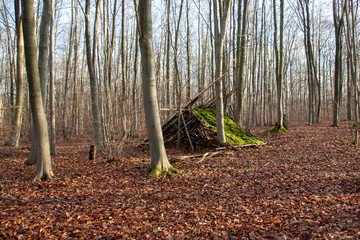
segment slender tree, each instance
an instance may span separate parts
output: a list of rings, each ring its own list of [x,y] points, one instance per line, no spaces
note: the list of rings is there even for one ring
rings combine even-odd
[[[171,165],[168,160],[164,144],[160,121],[160,117],[157,99],[156,87],[155,68],[153,46],[152,27],[151,6],[152,0],[140,0],[137,10],[138,14],[137,16],[139,35],[139,42],[141,54],[142,78],[143,83],[142,83],[145,114],[146,126],[149,139],[151,156],[151,162],[149,170],[150,174],[155,175],[165,172],[177,171]],[[135,5],[136,7],[136,0],[134,0]]]
[[[186,37],[187,35],[186,43],[187,61],[187,76],[186,91],[186,95],[187,101],[190,101],[191,99],[191,49],[190,40],[191,42],[190,35],[190,20],[189,13],[190,9],[189,4],[189,0],[187,0],[186,3],[186,24],[187,22],[186,31]]]
[[[14,0],[15,10],[16,32],[17,55],[17,59],[16,78],[16,105],[14,122],[12,126],[11,133],[6,145],[13,146],[18,146],[19,144],[20,135],[22,122],[22,117],[24,97],[24,50],[23,36],[22,21],[20,10],[20,0]]]
[[[43,2],[43,7],[41,20],[39,30],[39,36],[38,59],[38,63],[40,82],[42,101],[45,113],[46,115],[46,102],[48,79],[49,50],[49,46],[50,26],[52,10],[52,0],[47,0]],[[37,144],[41,144],[37,141],[36,134],[36,127],[34,123],[34,117],[32,114],[32,126],[31,135],[32,140],[31,153],[26,163],[30,165],[37,163],[39,154]]]
[[[37,143],[34,147],[36,147],[38,152],[37,159],[37,167],[35,176],[33,181],[40,179],[51,180],[52,170],[49,141],[47,120],[42,99],[41,87],[39,70],[37,56],[37,47],[35,34],[34,13],[34,0],[22,0],[22,5],[24,40],[25,55],[26,61],[26,66],[29,88],[29,95],[31,110],[33,118],[33,122],[35,138]],[[50,0],[44,0],[44,8],[50,8],[50,13],[52,5]],[[49,9],[46,9],[46,13]]]
[[[238,0],[238,12],[240,12],[242,7],[243,8],[242,19],[240,14],[238,14],[238,18],[237,25],[238,25],[237,38],[236,65],[235,70],[236,78],[235,76],[236,92],[236,110],[235,114],[236,120],[239,125],[243,124],[243,116],[244,95],[245,75],[244,70],[246,62],[246,47],[245,47],[247,39],[248,14],[249,10],[249,0],[243,0],[243,7],[241,6],[241,0]]]
[[[98,15],[96,14],[94,31],[93,48],[93,52],[91,52],[90,26],[90,0],[86,0],[85,15],[85,30],[86,52],[87,62],[90,79],[91,96],[93,121],[94,133],[94,142],[98,149],[102,149],[102,131],[101,124],[100,109],[98,91],[99,93],[97,79],[95,71],[96,56],[97,44],[97,24],[98,20],[97,19]],[[97,0],[97,5],[96,10],[97,12],[100,0]]]
[[[49,81],[50,87],[49,96],[49,100],[50,122],[50,152],[52,156],[56,156],[57,155],[56,144],[56,134],[55,103],[55,90],[54,83],[55,79],[54,62],[55,40],[55,15],[56,7],[55,7],[51,14],[50,38],[49,62]]]
[[[359,102],[358,81],[358,64],[357,55],[358,44],[356,40],[357,21],[354,9],[354,1],[349,1],[348,6],[346,10],[346,37],[348,57],[348,66],[349,64],[348,71],[350,72],[349,76],[350,80],[349,84],[352,88],[351,87],[352,91],[348,91],[348,94],[351,94],[349,101],[349,108],[348,112],[349,112],[348,118],[351,119],[352,114],[351,113],[352,109],[352,105],[354,105],[354,116],[356,121],[360,120],[359,119],[359,105],[358,107]],[[352,97],[354,101],[352,103]]]
[[[219,6],[217,5],[217,1],[213,1],[214,9],[214,15],[215,47],[215,79],[217,80],[224,77],[223,67],[223,51],[224,43],[226,35],[228,20],[230,13],[231,0],[225,0],[223,1],[219,1]],[[224,127],[224,112],[223,89],[223,80],[218,80],[215,85],[216,91],[216,119],[217,135],[219,142],[223,143],[226,142]]]
[[[344,16],[346,11],[347,5],[347,0],[341,0],[341,5],[337,0],[333,0],[333,16],[335,32],[335,58],[334,81],[334,92],[333,115],[333,126],[335,127],[339,126],[340,118],[339,114],[341,105],[342,93],[342,54],[342,50],[344,23]]]
[[[283,54],[284,50],[284,0],[280,0],[280,24],[279,31],[280,29],[279,38],[279,47],[278,45],[277,36],[277,32],[278,28],[277,25],[277,21],[276,0],[273,0],[274,22],[274,47],[276,64],[275,67],[276,78],[277,96],[277,112],[278,120],[276,125],[274,129],[273,128],[274,132],[282,132],[286,130],[283,125],[283,106],[282,108],[283,100],[283,80],[284,68],[283,64],[284,58]]]

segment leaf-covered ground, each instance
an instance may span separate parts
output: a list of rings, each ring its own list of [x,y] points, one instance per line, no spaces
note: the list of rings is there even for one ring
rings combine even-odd
[[[36,167],[22,165],[29,153],[28,149],[0,147],[0,239],[27,239],[31,238],[62,239],[122,239],[287,239],[337,239],[341,238],[360,239],[360,179],[360,163],[359,148],[351,144],[350,122],[342,122],[339,128],[330,127],[330,123],[324,123],[313,126],[294,126],[287,134],[267,134],[264,127],[255,129],[251,132],[269,143],[258,148],[245,148],[237,150],[229,150],[226,155],[206,159],[201,162],[191,159],[173,162],[174,167],[182,170],[183,174],[163,175],[154,179],[148,179],[144,172],[149,164],[149,154],[129,143],[125,150],[125,159],[107,163],[100,158],[92,162],[88,160],[88,144],[81,141],[61,142],[58,148],[59,156],[53,158],[53,164],[55,179],[50,182],[30,183]],[[169,150],[169,156],[186,154]]]

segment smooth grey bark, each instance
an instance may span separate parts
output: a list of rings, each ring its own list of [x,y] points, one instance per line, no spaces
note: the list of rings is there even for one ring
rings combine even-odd
[[[91,96],[92,108],[93,125],[94,131],[94,138],[93,140],[98,150],[101,150],[103,145],[102,140],[102,131],[101,122],[100,109],[98,91],[98,85],[95,70],[96,57],[97,35],[95,35],[97,31],[97,19],[95,19],[94,36],[93,53],[91,51],[90,28],[90,0],[86,0],[85,15],[85,30],[86,52],[87,62],[90,79]],[[97,6],[99,6],[99,0],[97,0]]]
[[[141,53],[142,79],[142,84],[145,114],[146,126],[149,139],[151,156],[151,162],[149,170],[150,174],[155,175],[167,171],[172,171],[173,168],[168,160],[164,144],[163,135],[161,129],[160,117],[158,105],[156,87],[155,68],[153,47],[152,28],[151,6],[152,0],[140,0],[139,3],[138,9],[139,41]]]
[[[132,92],[132,105],[134,109],[133,112],[133,117],[132,121],[130,134],[133,136],[138,136],[138,115],[136,110],[138,105],[136,100],[137,100],[136,94],[137,88],[138,73],[137,69],[138,63],[138,51],[139,53],[138,31],[136,31],[135,37],[136,35],[135,43],[135,47],[134,66],[134,76]]]
[[[42,101],[44,109],[45,115],[46,113],[47,92],[48,78],[49,51],[49,43],[51,15],[52,9],[52,4],[51,0],[43,0],[43,6],[42,15],[40,23],[39,32],[38,62],[39,73]],[[31,130],[31,135],[32,141],[31,152],[29,157],[25,164],[31,165],[37,163],[37,160],[40,153],[37,146],[39,144],[38,140],[35,135],[36,128],[34,122],[32,126],[34,129]],[[32,116],[32,121],[34,121],[34,116]],[[25,36],[25,30],[24,33]]]
[[[184,0],[181,0],[181,3],[179,13],[175,34],[175,42],[173,46],[174,56],[174,72],[175,88],[177,103],[177,109],[178,115],[177,124],[178,128],[177,135],[177,140],[176,149],[178,150],[180,146],[181,132],[181,117],[182,111],[181,113],[182,92],[182,82],[180,78],[180,73],[178,59],[178,43],[180,28],[182,13]]]
[[[274,22],[274,46],[276,62],[275,68],[276,76],[277,98],[277,125],[275,128],[276,131],[280,131],[283,126],[283,110],[282,106],[283,96],[283,60],[283,52],[284,48],[283,44],[284,40],[283,41],[284,31],[284,1],[280,1],[280,23],[279,32],[280,30],[279,37],[279,46],[278,48],[277,33],[277,21],[276,0],[273,0]]]
[[[187,76],[186,91],[186,95],[187,101],[190,101],[191,99],[191,46],[190,41],[191,43],[190,34],[190,28],[189,9],[189,0],[187,0],[186,3],[186,24],[187,22],[186,31],[186,44],[187,62]]]
[[[29,88],[29,96],[31,109],[33,120],[35,138],[37,143],[34,147],[36,147],[38,152],[37,159],[37,167],[35,176],[33,181],[40,179],[49,180],[51,179],[52,171],[49,141],[47,121],[42,99],[41,87],[39,70],[37,56],[37,49],[35,33],[34,14],[34,0],[22,0],[23,27],[24,37],[24,46],[25,50],[26,66]],[[51,4],[45,5],[51,9]]]
[[[39,33],[39,53],[38,58],[39,70],[41,86],[41,90],[45,113],[47,111],[46,107],[47,97],[48,74],[49,54],[49,45],[50,27],[52,12],[52,0],[44,0],[43,3],[42,17],[41,18]]]
[[[219,1],[219,5],[218,7],[216,1],[213,1],[214,7],[214,26],[215,38],[215,78],[216,80],[223,77],[223,68],[223,49],[226,35],[228,20],[230,13],[231,0],[226,0],[222,1]],[[223,89],[223,81],[221,80],[216,82],[215,86],[216,92],[216,119],[217,135],[219,142],[223,143],[226,142],[225,132],[224,127],[224,112]]]
[[[238,11],[240,12],[242,7],[243,8],[242,19],[240,13],[238,16],[238,20],[237,43],[236,66],[236,72],[235,70],[236,78],[235,82],[236,86],[236,104],[235,115],[236,121],[239,125],[243,125],[243,107],[244,103],[245,79],[245,75],[244,70],[246,62],[246,47],[245,47],[247,39],[248,13],[249,15],[249,0],[243,0],[243,7],[241,5],[241,0],[238,0]]]
[[[166,81],[166,106],[169,108],[171,108],[171,104],[170,85],[170,57],[171,33],[170,23],[171,17],[171,1],[167,1],[167,21],[166,26],[167,24],[166,43]],[[171,113],[169,109],[167,116],[169,119]]]
[[[22,119],[23,108],[24,98],[24,83],[25,79],[24,72],[24,48],[22,22],[20,11],[20,0],[14,0],[15,10],[16,32],[17,56],[17,60],[16,58],[17,63],[16,74],[16,107],[15,111],[14,120],[9,138],[5,145],[12,146],[19,146],[20,135],[21,131]]]
[[[356,39],[357,20],[354,11],[355,6],[353,1],[349,1],[348,6],[346,10],[346,23],[347,29],[346,34],[346,38],[348,54],[348,72],[349,72],[348,76],[350,88],[351,91],[348,91],[349,98],[348,103],[348,119],[352,119],[352,115],[354,115],[356,121],[360,120],[359,119],[359,103],[358,80],[358,68],[357,53],[358,45]],[[355,114],[351,114],[353,109]],[[354,105],[354,108],[351,106]]]
[[[336,0],[333,0],[333,16],[335,32],[335,58],[334,81],[334,94],[333,117],[333,126],[335,127],[339,126],[340,118],[339,113],[341,105],[342,93],[342,45],[343,41],[342,38],[344,27],[344,16],[346,11],[347,5],[347,0],[344,0],[344,4],[342,5],[340,10]]]
[[[81,101],[78,92],[77,94],[78,84],[78,60],[79,50],[78,29],[78,3],[76,0],[74,3],[74,8],[75,14],[74,23],[75,23],[73,31],[74,40],[73,44],[74,50],[73,48],[74,53],[73,66],[73,108],[72,121],[73,131],[71,131],[77,135],[79,134],[79,118],[80,120],[79,114],[81,106],[80,107],[79,101]]]
[[[49,62],[49,71],[50,69],[49,80],[50,87],[49,96],[49,100],[50,122],[50,152],[52,156],[56,156],[57,155],[56,144],[56,134],[55,103],[55,92],[54,83],[55,79],[54,62],[55,40],[55,10],[53,10],[51,14],[50,35],[50,41]]]

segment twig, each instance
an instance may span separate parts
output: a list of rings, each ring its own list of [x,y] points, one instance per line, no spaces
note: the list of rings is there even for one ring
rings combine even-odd
[[[0,197],[0,199],[9,200],[17,201],[22,202],[24,201],[21,200],[16,198],[8,197]]]
[[[53,201],[66,204],[81,204],[81,202],[73,202],[65,201],[57,199],[51,199],[49,200],[45,200],[40,202],[42,203],[46,203],[55,202]]]
[[[195,150],[193,145],[192,142],[187,126],[185,119],[182,113],[183,112],[180,112],[181,118],[182,116],[182,121],[183,121],[186,133],[189,140],[190,146],[191,144],[192,151],[193,151]]]
[[[218,151],[216,152],[208,152],[204,154],[200,160],[195,163],[200,163],[204,161],[206,158],[207,157],[215,157],[220,155],[229,154],[231,153],[226,153],[223,151]]]
[[[257,147],[262,145],[266,145],[268,143],[264,143],[262,144],[248,144],[244,145],[234,146],[230,145],[232,146],[230,148],[229,146],[216,148],[216,150],[232,149],[243,148],[253,147]]]
[[[38,202],[40,203],[44,203],[57,202],[67,204],[81,204],[81,202],[72,202],[56,199],[49,199],[51,200],[47,200],[31,202],[32,203]],[[14,197],[10,195],[3,192],[1,193],[5,195],[8,197],[1,197],[0,195],[0,199],[7,200],[11,200],[21,202],[25,202],[25,201]]]
[[[326,153],[322,151],[322,152],[327,160],[327,161],[331,161],[330,160]]]

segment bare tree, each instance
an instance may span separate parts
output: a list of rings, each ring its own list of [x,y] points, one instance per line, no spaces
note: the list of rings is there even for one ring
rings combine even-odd
[[[275,132],[281,132],[285,130],[283,124],[283,110],[282,106],[283,102],[283,78],[284,70],[283,63],[284,55],[283,57],[284,45],[283,47],[284,39],[284,1],[280,1],[280,24],[279,31],[280,29],[279,38],[279,45],[278,47],[277,34],[277,21],[276,0],[273,0],[274,33],[274,45],[276,65],[275,66],[276,77],[277,95],[277,110],[278,120],[276,125],[274,129]]]
[[[335,32],[335,52],[334,87],[334,94],[333,117],[333,126],[335,127],[339,126],[340,118],[339,113],[341,104],[342,94],[342,54],[342,47],[343,39],[342,41],[344,26],[344,16],[346,11],[347,5],[347,0],[341,0],[340,4],[338,0],[333,0],[333,16]]]
[[[6,145],[13,146],[18,146],[19,144],[20,135],[22,122],[23,104],[24,100],[24,53],[23,32],[22,25],[22,21],[20,9],[20,0],[14,0],[15,10],[16,32],[17,53],[17,57],[16,80],[16,105],[14,122],[12,126],[11,133]]]
[[[219,6],[217,5],[217,1],[213,1],[214,9],[214,15],[215,47],[215,79],[223,78],[224,73],[222,68],[223,66],[223,51],[224,43],[226,35],[228,20],[230,13],[231,0],[226,0],[222,1],[219,1]],[[226,142],[224,127],[224,112],[223,89],[223,81],[221,80],[216,82],[216,120],[217,134],[218,140],[222,143]]]
[[[49,96],[49,100],[50,122],[50,152],[52,156],[56,156],[57,155],[56,144],[56,129],[55,108],[55,90],[54,83],[55,79],[54,62],[55,40],[55,15],[56,7],[54,7],[54,8],[51,14],[50,33],[50,39],[49,60],[49,81],[50,87]],[[57,2],[55,0],[55,6],[56,6]]]
[[[151,6],[152,0],[140,0],[137,10],[138,14],[137,18],[139,27],[139,41],[141,53],[141,61],[143,84],[142,82],[146,125],[149,139],[151,156],[151,162],[149,170],[150,174],[155,175],[165,172],[178,171],[173,168],[168,160],[164,144],[160,121],[160,117],[157,99],[156,87],[155,68],[153,46],[152,27]],[[135,6],[136,4],[136,0],[134,0]]]
[[[51,180],[52,170],[48,131],[47,121],[42,99],[41,87],[39,70],[37,56],[37,48],[34,25],[34,0],[22,0],[22,5],[24,40],[25,53],[27,74],[28,78],[30,98],[30,104],[33,118],[35,139],[37,144],[33,147],[36,147],[38,152],[37,159],[37,167],[35,176],[33,181],[40,179]],[[51,12],[52,3],[48,0],[44,0],[44,10]],[[46,34],[46,30],[42,33]]]
[[[93,52],[91,52],[90,26],[90,0],[86,0],[85,15],[85,33],[86,49],[86,53],[88,69],[90,77],[91,98],[92,104],[92,109],[94,133],[94,142],[99,150],[103,147],[102,140],[102,136],[100,110],[98,91],[98,86],[97,79],[95,71],[96,55],[97,43],[97,30],[98,14],[96,13],[94,28],[93,48]],[[96,9],[97,13],[98,11],[100,0],[97,0],[96,5],[97,5]]]
[[[350,72],[349,77],[351,79],[349,85],[353,86],[351,92],[350,90],[348,94],[354,95],[349,97],[349,107],[348,114],[350,120],[352,115],[351,113],[352,107],[350,106],[354,105],[354,112],[355,120],[358,121],[360,116],[359,113],[359,102],[358,79],[358,66],[357,53],[358,45],[356,39],[357,20],[354,8],[359,6],[353,6],[356,4],[351,0],[348,2],[348,6],[346,10],[346,43],[348,55],[348,66],[349,64],[348,71]],[[352,96],[355,100],[352,102]]]
[[[41,20],[39,30],[39,36],[38,59],[38,63],[40,82],[42,101],[44,109],[46,115],[46,103],[48,76],[49,52],[49,46],[50,26],[52,10],[52,0],[47,0],[43,2],[43,7]],[[36,136],[36,127],[34,121],[34,116],[32,115],[32,121],[33,126],[31,140],[32,140],[31,153],[26,163],[30,165],[37,163],[39,154],[42,152],[38,152],[39,148],[36,146],[40,144]]]
[[[236,108],[235,117],[238,124],[243,125],[243,119],[244,91],[245,74],[244,71],[246,60],[246,47],[245,47],[247,39],[248,14],[249,10],[249,0],[243,0],[243,4],[242,21],[240,13],[239,15],[238,13],[237,26],[238,24],[237,38],[236,65],[235,70],[236,78],[235,76],[236,92]],[[241,0],[238,0],[238,12],[242,11],[241,10]]]

